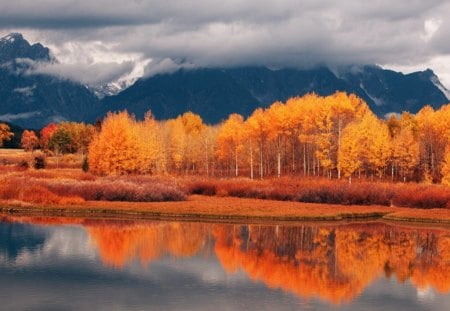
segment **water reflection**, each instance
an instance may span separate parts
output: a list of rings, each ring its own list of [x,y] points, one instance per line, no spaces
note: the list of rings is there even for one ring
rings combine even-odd
[[[280,226],[272,225],[239,225],[171,222],[117,221],[66,218],[12,217],[6,216],[1,219],[5,224],[77,225],[82,227],[88,235],[90,248],[97,252],[103,265],[121,270],[138,264],[151,270],[154,263],[165,258],[187,258],[195,256],[206,259],[203,265],[206,270],[209,257],[219,261],[224,270],[230,275],[243,273],[256,283],[260,282],[269,288],[282,290],[308,300],[316,298],[334,304],[350,303],[359,296],[372,284],[394,278],[402,283],[410,283],[415,286],[419,297],[424,299],[436,292],[447,295],[450,291],[450,231],[446,229],[434,229],[393,225],[384,223],[322,224],[318,223]],[[8,244],[0,243],[0,253],[14,257],[24,248],[42,244],[42,235],[37,235],[36,240],[23,243],[9,235]],[[8,225],[1,230],[8,230]]]

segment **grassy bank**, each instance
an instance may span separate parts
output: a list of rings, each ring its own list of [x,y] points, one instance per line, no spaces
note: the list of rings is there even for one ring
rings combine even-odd
[[[33,215],[91,217],[101,217],[165,219],[183,219],[225,221],[270,221],[347,220],[381,218],[390,220],[415,222],[446,223],[450,224],[450,209],[440,209],[426,210],[394,207],[354,205],[350,206],[293,202],[225,197],[217,197],[194,195],[188,197],[186,201],[168,202],[125,202],[87,201],[72,205],[50,204],[45,205],[28,203],[17,201],[0,201],[0,212],[7,213]]]

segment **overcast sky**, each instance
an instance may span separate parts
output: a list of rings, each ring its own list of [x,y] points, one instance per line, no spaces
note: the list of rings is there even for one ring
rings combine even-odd
[[[350,64],[375,64],[404,71],[421,70],[431,67],[446,86],[450,89],[450,42],[448,35],[450,28],[450,1],[440,0],[373,0],[367,1],[353,0],[273,0],[197,0],[193,1],[181,0],[92,0],[86,1],[64,0],[0,0],[0,36],[12,32],[21,32],[32,42],[38,41],[51,48],[61,64],[41,69],[92,84],[156,73],[181,67],[214,66],[259,65],[274,67],[298,67],[311,66],[319,63],[331,66]]]

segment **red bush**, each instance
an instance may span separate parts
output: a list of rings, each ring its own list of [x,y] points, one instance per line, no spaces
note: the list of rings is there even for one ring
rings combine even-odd
[[[378,182],[360,181],[356,180],[352,185],[346,181],[332,180],[319,178],[285,177],[280,179],[276,178],[264,180],[253,180],[241,178],[231,179],[197,179],[183,180],[189,194],[200,194],[238,197],[314,203],[351,205],[381,205],[388,206],[392,205],[417,208],[450,208],[450,188],[441,186],[409,184],[398,184]]]

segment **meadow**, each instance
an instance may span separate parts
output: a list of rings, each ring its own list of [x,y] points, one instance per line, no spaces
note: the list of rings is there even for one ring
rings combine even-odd
[[[104,213],[108,211],[120,211],[143,216],[173,215],[185,217],[215,216],[229,218],[268,218],[274,220],[318,219],[327,220],[348,218],[377,217],[406,220],[450,221],[450,188],[442,185],[428,185],[413,183],[405,183],[375,182],[357,179],[351,184],[345,181],[293,176],[279,178],[271,177],[261,180],[252,180],[248,178],[210,178],[195,176],[147,176],[143,175],[113,176],[98,176],[81,170],[82,157],[74,155],[47,158],[48,167],[44,169],[27,168],[23,161],[31,161],[30,154],[19,150],[1,149],[0,154],[0,205],[4,207],[20,207],[25,209],[40,208],[59,208],[74,212],[78,210],[100,211]]]

